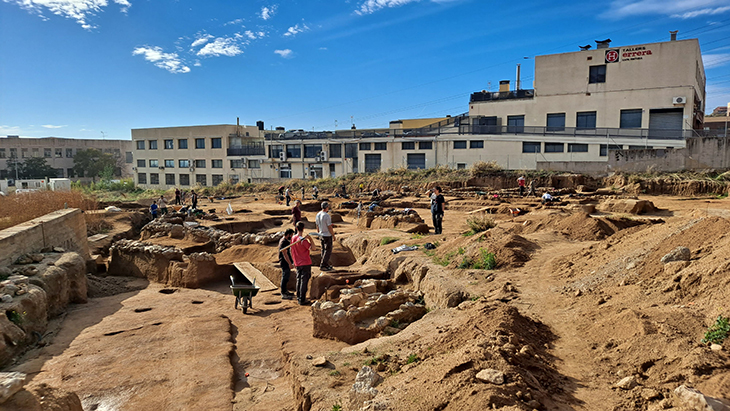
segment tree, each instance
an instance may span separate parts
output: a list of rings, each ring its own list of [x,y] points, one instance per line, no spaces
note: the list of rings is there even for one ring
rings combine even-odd
[[[109,167],[113,169],[116,165],[116,161],[112,155],[103,153],[99,150],[95,149],[79,150],[74,157],[74,165],[73,169],[77,176],[82,177],[91,177],[95,181],[97,177],[101,176],[105,169]]]
[[[44,157],[34,157],[25,159],[22,163],[17,163],[18,171],[18,176],[21,178],[33,179],[54,178],[57,176],[56,170],[49,165]],[[13,175],[15,172],[15,164],[10,165]]]

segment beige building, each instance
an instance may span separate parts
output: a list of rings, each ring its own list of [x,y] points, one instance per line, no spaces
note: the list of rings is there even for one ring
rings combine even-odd
[[[17,158],[19,162],[26,158],[41,157],[46,159],[47,164],[56,170],[56,175],[47,177],[70,178],[75,181],[79,180],[73,170],[74,163],[73,158],[79,150],[96,149],[113,156],[117,161],[117,165],[120,170],[120,177],[132,177],[132,142],[128,140],[105,140],[83,139],[50,137],[44,138],[20,138],[16,136],[8,136],[0,139],[0,179],[14,179],[15,175],[11,175],[9,165]]]
[[[596,49],[535,57],[535,80],[533,89],[511,89],[508,81],[502,81],[498,92],[480,91],[471,95],[467,113],[454,117],[392,121],[388,129],[358,130],[340,130],[332,132],[308,132],[301,130],[258,134],[264,149],[245,159],[255,161],[256,169],[249,164],[247,170],[233,170],[224,168],[236,157],[228,156],[224,146],[217,149],[187,150],[177,158],[198,159],[205,168],[190,169],[192,181],[214,186],[231,175],[231,181],[265,181],[270,180],[333,177],[355,172],[368,172],[403,167],[411,169],[427,168],[439,165],[454,168],[466,168],[478,161],[493,161],[506,169],[559,168],[578,171],[606,170],[610,150],[642,148],[680,148],[685,146],[685,139],[702,132],[705,95],[705,76],[698,40],[692,39],[611,48],[608,41],[600,43]],[[187,128],[133,130],[134,141],[164,139],[151,130],[173,137],[169,130],[196,129],[185,138],[218,135],[222,142],[235,126],[203,126]],[[222,159],[225,166],[212,175],[209,162]],[[135,160],[153,158],[140,149],[135,151]],[[156,172],[155,186],[162,184],[162,175]],[[138,173],[150,164],[139,162]],[[162,165],[160,156],[156,155],[156,168]]]
[[[136,184],[148,188],[166,188],[177,187],[188,188],[197,184],[204,186],[215,186],[223,182],[249,182],[262,179],[262,162],[266,158],[263,136],[263,123],[259,126],[219,125],[139,129],[132,129],[133,155],[133,164]]]

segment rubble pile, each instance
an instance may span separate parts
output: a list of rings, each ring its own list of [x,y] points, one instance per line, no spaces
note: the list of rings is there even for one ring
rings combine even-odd
[[[428,227],[423,220],[415,210],[411,209],[398,210],[393,209],[378,211],[366,211],[363,218],[359,219],[358,226],[363,229],[395,228],[404,229],[410,233],[428,233]]]
[[[393,290],[387,293],[375,292],[376,286],[374,282],[379,280],[370,280],[363,287],[340,290],[339,301],[315,302],[312,307],[313,324],[315,337],[337,339],[350,344],[355,344],[375,337],[381,334],[391,335],[397,333],[408,324],[421,318],[426,312],[426,308],[422,303],[422,296],[418,293],[401,290]],[[365,291],[374,291],[369,293]]]
[[[140,239],[143,241],[151,238],[168,237],[181,239],[186,238],[196,242],[206,242],[210,241],[214,243],[216,252],[220,252],[235,245],[262,244],[270,244],[278,242],[283,236],[283,232],[268,234],[244,233],[232,233],[212,227],[190,227],[179,224],[155,220],[147,224],[142,230]]]

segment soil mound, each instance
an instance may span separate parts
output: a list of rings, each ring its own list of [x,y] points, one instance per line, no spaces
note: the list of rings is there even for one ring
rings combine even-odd
[[[94,298],[105,297],[133,291],[141,290],[147,287],[147,281],[128,277],[114,277],[116,276],[103,277],[87,274],[88,288],[88,298]]]
[[[276,247],[257,244],[246,245],[234,246],[223,251],[215,255],[216,261],[219,264],[228,264],[245,261],[250,262],[271,262],[278,261],[278,248]]]
[[[522,226],[516,227],[512,230],[516,233],[527,234],[550,229],[560,232],[572,240],[577,241],[593,241],[600,240],[613,235],[617,232],[628,228],[646,224],[646,222],[624,218],[600,218],[592,217],[587,213],[581,211],[569,214],[564,212],[552,212],[545,216],[536,216],[524,222]]]

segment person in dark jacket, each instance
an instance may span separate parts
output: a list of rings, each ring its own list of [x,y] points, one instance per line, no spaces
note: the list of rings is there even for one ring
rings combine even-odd
[[[432,218],[434,229],[435,234],[442,234],[442,225],[444,214],[444,210],[443,206],[446,201],[441,193],[441,188],[438,186],[433,189],[431,206]]]
[[[282,270],[281,285],[280,283],[281,297],[284,300],[292,300],[294,294],[288,291],[287,287],[291,274],[291,267],[293,266],[290,249],[282,250],[290,245],[294,230],[290,228],[285,231],[285,234],[279,242],[279,262]]]
[[[302,221],[300,205],[301,207],[301,201],[299,200],[295,200],[294,205],[292,209],[292,221],[294,226],[296,227],[297,222]]]

